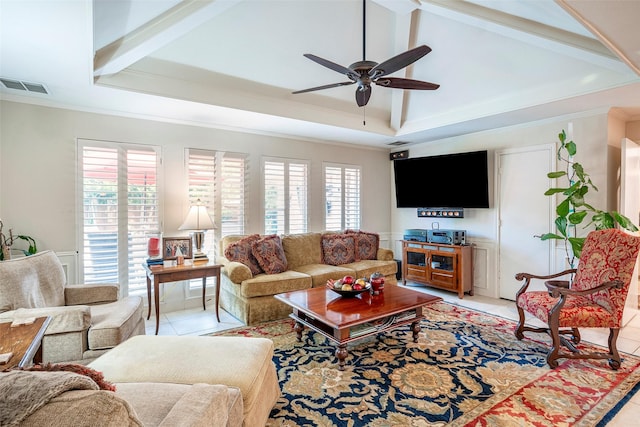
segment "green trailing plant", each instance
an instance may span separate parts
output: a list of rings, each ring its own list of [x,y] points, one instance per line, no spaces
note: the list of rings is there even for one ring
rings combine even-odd
[[[586,201],[586,196],[590,190],[598,191],[581,164],[572,160],[578,150],[574,141],[568,141],[564,128],[559,135],[560,146],[557,151],[557,160],[565,165],[565,169],[546,174],[551,179],[566,179],[566,186],[549,188],[544,194],[548,196],[560,195],[564,197],[556,207],[556,217],[555,221],[556,233],[547,233],[540,236],[541,240],[555,239],[564,241],[568,261],[573,267],[575,259],[580,257],[585,237],[576,237],[575,232],[575,227],[581,224],[589,217],[589,222],[585,224],[583,229],[593,225],[596,230],[615,228],[618,226],[629,231],[635,231],[639,230],[627,217],[615,211],[605,211],[595,208]]]
[[[37,251],[36,241],[32,237],[25,235],[14,235],[11,228],[6,235],[3,231],[4,225],[1,219],[0,221],[0,261],[4,260],[4,259],[9,257],[10,251],[13,245],[19,240],[26,241],[28,245],[27,249],[21,249],[25,256],[31,255],[36,253]]]

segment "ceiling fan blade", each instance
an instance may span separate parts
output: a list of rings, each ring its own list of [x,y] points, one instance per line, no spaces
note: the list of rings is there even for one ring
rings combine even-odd
[[[412,79],[396,78],[383,78],[375,81],[376,84],[385,87],[402,89],[421,90],[434,90],[439,88],[441,85]]]
[[[368,102],[371,96],[372,90],[371,92],[371,87],[370,85],[366,85],[363,87],[361,87],[356,90],[355,95],[356,101],[358,106],[361,107],[365,106]]]
[[[430,52],[431,48],[425,45],[421,45],[391,58],[379,64],[371,69],[368,74],[373,78],[381,77],[390,74],[407,66],[421,58]]]
[[[292,94],[298,94],[303,93],[320,90],[332,88],[341,86],[350,85],[355,83],[354,81],[350,81],[348,82],[344,82],[325,85],[306,89],[292,92]]]
[[[321,65],[326,67],[330,69],[346,75],[355,81],[359,76],[350,69],[341,65],[335,63],[312,54],[304,54],[304,56]]]

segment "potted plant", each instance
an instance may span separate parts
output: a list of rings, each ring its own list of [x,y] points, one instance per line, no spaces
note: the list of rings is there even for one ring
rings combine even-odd
[[[595,208],[587,202],[585,197],[591,189],[598,192],[598,190],[580,163],[575,162],[573,158],[578,151],[574,141],[568,141],[564,128],[558,136],[560,143],[557,153],[557,160],[564,164],[564,169],[548,173],[547,176],[552,179],[565,179],[567,183],[563,186],[549,188],[544,194],[548,196],[559,194],[565,197],[557,204],[555,224],[557,232],[540,235],[541,240],[547,240],[551,239],[564,240],[565,250],[569,264],[573,269],[576,258],[580,257],[585,238],[576,236],[575,227],[583,223],[588,216],[590,221],[583,228],[593,225],[596,230],[614,228],[619,226],[629,231],[635,231],[639,230],[627,217],[615,211],[605,211]]]
[[[4,225],[1,219],[0,222],[0,261],[7,260],[11,258],[11,248],[18,240],[22,240],[28,243],[28,249],[22,249],[23,253],[28,256],[36,253],[37,249],[35,240],[31,237],[26,235],[14,235],[12,229],[9,228],[8,235],[4,234],[3,229]]]

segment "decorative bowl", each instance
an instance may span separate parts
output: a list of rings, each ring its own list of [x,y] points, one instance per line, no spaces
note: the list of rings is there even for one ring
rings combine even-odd
[[[332,284],[327,283],[327,288],[337,293],[343,297],[354,297],[364,292],[370,292],[371,288],[371,284],[367,282],[364,288],[359,290],[346,290],[338,289],[334,288]]]

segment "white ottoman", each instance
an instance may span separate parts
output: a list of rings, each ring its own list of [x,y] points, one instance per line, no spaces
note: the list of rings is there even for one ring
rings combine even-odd
[[[139,335],[131,338],[90,363],[90,367],[103,373],[106,380],[116,383],[147,382],[156,382],[186,384],[206,383],[211,384],[222,384],[240,389],[242,395],[244,408],[244,426],[253,427],[266,425],[270,412],[281,394],[274,365],[272,360],[274,346],[271,340],[263,338],[184,336],[157,336]]]

